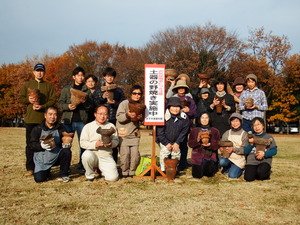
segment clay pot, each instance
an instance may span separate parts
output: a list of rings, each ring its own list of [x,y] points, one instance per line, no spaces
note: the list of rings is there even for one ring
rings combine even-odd
[[[76,89],[72,88],[70,89],[71,95],[71,104],[74,104],[72,105],[78,106],[81,102],[82,104],[81,100],[82,102],[82,98],[86,98],[87,94],[86,93]]]
[[[233,142],[229,141],[219,141],[219,146],[224,148],[219,149],[221,150],[221,156],[224,158],[229,158],[231,154],[232,153],[228,153],[225,148],[228,147],[233,147]]]
[[[246,98],[244,103],[246,108],[251,108],[253,106],[254,102],[255,101],[251,98]]]
[[[51,132],[48,134],[44,135],[40,137],[40,140],[44,141],[44,144],[48,144],[51,148],[52,149],[56,147],[56,146],[53,136],[52,138],[53,133]]]
[[[34,99],[34,103],[32,104],[36,105],[40,105],[40,100],[41,94],[39,89],[32,89],[28,88],[28,97],[32,97]]]
[[[103,129],[100,127],[95,131],[99,134],[101,134],[101,139],[103,143],[103,144],[107,144],[111,143],[112,139],[111,135],[112,137],[112,135],[115,131],[116,130],[112,127],[108,129]]]
[[[216,112],[219,114],[221,114],[223,109],[222,100],[223,102],[224,97],[221,97],[216,95],[215,98],[216,99],[220,100],[219,101],[219,104],[215,106],[216,108]]]
[[[203,74],[198,74],[198,78],[199,76],[200,80],[202,80],[206,81],[206,83],[203,87],[203,88],[207,88],[208,83],[210,78],[210,75],[209,74],[201,73]]]
[[[62,138],[62,143],[64,144],[68,144],[72,143],[73,139],[74,133],[72,133],[62,132],[63,137]]]
[[[190,107],[190,103],[191,105],[190,101],[186,100],[187,99],[184,99],[180,100],[180,101],[182,108],[187,107],[185,106]]]
[[[171,159],[165,158],[164,160],[166,171],[166,175],[169,181],[174,180],[175,177],[177,172],[176,168],[178,164],[179,160],[177,159]]]
[[[255,145],[256,146],[256,150],[257,154],[259,152],[264,152],[266,148],[266,147],[270,145],[272,141],[272,138],[267,139],[263,138],[258,138],[260,137],[253,136]]]
[[[131,112],[135,112],[136,114],[136,116],[141,115],[141,114],[144,115],[146,107],[147,106],[143,104],[138,102],[130,101],[129,101],[128,105],[130,113]],[[136,117],[132,119],[131,120],[135,122],[138,121],[137,117]]]
[[[178,75],[178,74],[177,70],[173,69],[167,69],[166,68],[165,73],[166,80],[171,80],[171,81],[175,80]]]
[[[200,131],[198,135],[198,142],[201,142],[203,144],[208,144],[210,139],[210,134],[212,133],[208,130],[204,131]]]
[[[108,95],[107,100],[109,101],[113,101],[114,99],[114,89],[118,88],[117,87],[117,85],[115,84],[110,84],[112,85],[105,86],[101,86],[101,91],[108,92]]]
[[[108,95],[107,100],[111,102],[112,101],[114,100],[114,92],[110,91],[108,91]]]

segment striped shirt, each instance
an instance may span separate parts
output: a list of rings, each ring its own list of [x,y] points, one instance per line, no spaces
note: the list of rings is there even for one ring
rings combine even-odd
[[[264,111],[267,111],[268,109],[268,105],[265,93],[260,89],[256,87],[251,92],[249,88],[243,91],[240,97],[239,109],[242,113],[242,116],[244,119],[251,120],[256,117],[259,117],[264,118]],[[251,98],[254,100],[254,104],[259,108],[255,109],[245,109],[245,107],[244,103],[246,98]]]

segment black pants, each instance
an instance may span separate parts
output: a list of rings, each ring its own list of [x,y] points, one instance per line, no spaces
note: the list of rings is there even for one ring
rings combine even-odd
[[[266,164],[265,162],[258,165],[246,165],[245,168],[244,179],[249,182],[251,181],[258,180],[266,180],[270,179],[271,170],[271,166],[267,163]]]
[[[61,165],[60,166],[60,171],[59,175],[62,177],[63,176],[68,176],[71,160],[71,156],[72,154],[70,149],[68,148],[63,148],[60,152],[57,160],[54,164],[53,166]],[[46,181],[49,177],[51,168],[48,168],[50,169],[44,171],[40,171],[36,173],[34,173],[34,180],[37,182],[42,182]]]
[[[119,147],[114,148],[112,150],[112,154],[113,158],[117,165],[118,161],[118,159]]]
[[[206,160],[200,165],[192,165],[192,176],[195,178],[202,178],[203,176],[212,177],[213,177],[218,170],[218,163],[211,160]]]
[[[31,133],[34,127],[38,125],[39,124],[27,123],[25,124],[26,134],[26,145],[25,149],[26,161],[26,170],[34,170],[34,165],[33,158],[34,152],[31,148],[30,145]]]
[[[179,149],[180,147],[180,152],[181,154],[179,162],[178,169],[186,169],[188,166],[187,158],[188,152],[187,140],[187,136],[183,139],[185,140],[181,143]]]

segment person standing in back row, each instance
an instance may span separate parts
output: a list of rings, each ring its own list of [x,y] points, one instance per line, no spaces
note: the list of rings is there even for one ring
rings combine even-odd
[[[256,117],[264,118],[265,113],[268,109],[268,105],[266,96],[263,90],[259,89],[257,86],[258,81],[257,80],[257,76],[253,74],[249,74],[246,78],[246,82],[247,86],[246,90],[243,91],[240,97],[239,108],[241,112],[243,119],[243,123],[242,128],[247,132],[252,131],[252,120]],[[251,100],[252,99],[250,103],[247,101]]]
[[[77,133],[78,140],[80,140],[81,133],[84,126],[88,120],[88,113],[92,108],[92,103],[89,97],[90,91],[84,83],[85,73],[84,68],[78,67],[73,70],[72,75],[74,82],[70,85],[65,86],[62,91],[58,103],[59,109],[63,111],[62,117],[62,121],[67,132],[72,133],[76,131]],[[71,101],[72,96],[71,91],[75,91],[73,90],[77,90],[81,92],[86,93],[86,97],[82,97],[77,101],[78,105]],[[78,169],[84,172],[82,164],[81,156],[82,156],[84,149],[80,147],[79,152],[79,158]]]
[[[54,105],[56,100],[55,92],[53,84],[50,83],[43,80],[46,72],[46,69],[44,65],[39,63],[34,66],[33,72],[34,76],[34,80],[29,81],[24,84],[20,91],[19,102],[22,104],[27,106],[26,110],[26,114],[24,118],[26,133],[26,147],[25,151],[26,155],[26,171],[25,176],[33,176],[34,166],[33,158],[34,152],[30,146],[31,131],[32,131],[34,127],[38,125],[43,121],[44,117],[44,110],[48,107]],[[39,93],[37,97],[29,96],[29,89],[34,90],[39,90]]]

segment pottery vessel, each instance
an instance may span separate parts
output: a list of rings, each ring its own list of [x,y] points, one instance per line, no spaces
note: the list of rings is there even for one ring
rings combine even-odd
[[[72,143],[73,139],[74,133],[72,133],[62,132],[63,137],[62,138],[62,143],[64,144],[68,144]]]
[[[166,171],[166,175],[169,181],[174,180],[177,172],[176,168],[178,164],[179,160],[177,159],[171,159],[165,158],[164,160]]]
[[[40,105],[40,99],[41,95],[40,90],[36,89],[32,89],[28,88],[28,97],[32,97],[34,99],[34,103],[32,104],[36,105]]]
[[[198,73],[198,78],[199,76],[200,80],[204,80],[206,83],[203,87],[203,88],[207,88],[210,77],[210,75],[203,73],[199,74]]]
[[[221,156],[224,158],[229,158],[232,153],[228,153],[226,150],[226,147],[233,147],[233,142],[229,141],[219,141],[219,146],[223,148],[220,149],[222,149],[221,152]]]
[[[147,106],[143,104],[138,102],[129,101],[128,106],[130,112],[134,112],[136,113],[136,117],[132,119],[131,120],[135,122],[138,121],[137,116],[142,115],[140,114],[144,115],[146,107]]]
[[[107,144],[111,143],[112,139],[111,135],[112,137],[112,135],[115,131],[116,130],[112,127],[108,129],[103,129],[100,127],[95,131],[99,134],[101,134],[101,139],[103,143],[103,144]]]
[[[51,132],[48,134],[44,135],[40,137],[40,140],[44,141],[44,144],[48,144],[51,148],[52,149],[56,147],[56,146],[53,136],[52,138],[53,133]]]
[[[165,72],[165,76],[167,80],[171,80],[172,81],[176,79],[178,75],[178,74],[177,70],[173,69],[166,69]]]
[[[81,102],[82,104],[82,98],[86,98],[87,94],[86,93],[76,89],[72,88],[70,89],[71,95],[71,104],[76,105],[74,106],[78,106]]]
[[[245,101],[245,103],[244,103],[246,107],[247,108],[251,108],[253,106],[254,102],[255,101],[251,98],[246,98]]]

